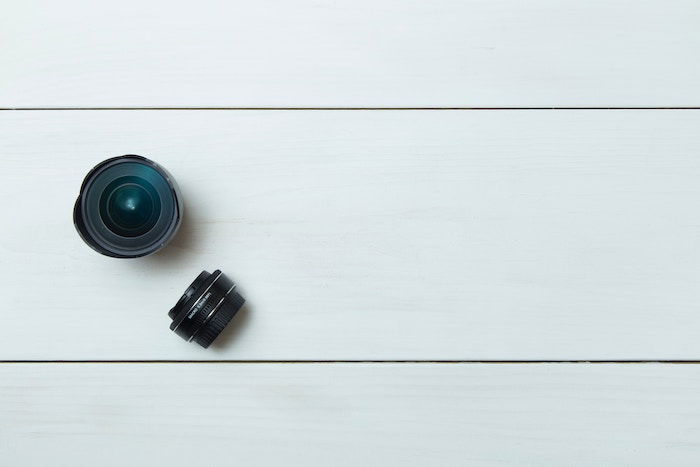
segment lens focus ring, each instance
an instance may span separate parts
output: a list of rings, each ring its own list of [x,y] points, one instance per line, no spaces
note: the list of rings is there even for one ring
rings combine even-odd
[[[206,348],[214,341],[243,305],[245,300],[237,292],[233,291],[227,295],[217,311],[205,326],[194,336],[193,340],[203,347]]]

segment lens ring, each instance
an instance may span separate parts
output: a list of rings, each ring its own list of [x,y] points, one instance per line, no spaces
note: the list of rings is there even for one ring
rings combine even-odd
[[[172,320],[177,312],[178,308],[182,307],[194,294],[205,282],[210,275],[207,271],[204,271],[198,275],[198,276],[190,285],[181,297],[178,302],[168,313]]]

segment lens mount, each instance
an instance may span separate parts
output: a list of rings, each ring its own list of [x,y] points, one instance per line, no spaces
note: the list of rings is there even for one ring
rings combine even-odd
[[[168,315],[172,320],[170,327],[177,335],[188,341],[194,341],[206,349],[215,340],[243,305],[245,300],[236,290],[236,284],[219,270],[215,270],[212,274],[204,270],[190,285],[174,307],[169,311]]]
[[[144,256],[155,252],[167,244],[175,235],[181,223],[183,212],[183,205],[178,187],[171,175],[160,165],[144,157],[136,155],[125,155],[106,160],[94,167],[84,179],[73,213],[75,227],[83,240],[95,250],[104,255],[119,258],[130,258]]]

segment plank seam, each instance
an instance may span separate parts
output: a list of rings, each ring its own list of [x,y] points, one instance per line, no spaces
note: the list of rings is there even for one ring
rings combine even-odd
[[[0,360],[0,364],[94,364],[98,363],[109,364],[521,364],[525,365],[530,364],[700,364],[700,360]]]
[[[405,111],[428,111],[432,110],[443,111],[497,111],[501,110],[510,111],[521,111],[564,110],[700,110],[699,106],[675,107],[665,107],[660,107],[0,107],[0,111],[104,111],[123,110],[127,111],[142,110],[154,110],[161,111],[168,110],[207,111],[226,110],[249,111]]]

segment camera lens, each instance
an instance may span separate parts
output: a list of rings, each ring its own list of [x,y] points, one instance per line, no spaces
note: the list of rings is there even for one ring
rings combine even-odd
[[[168,172],[156,163],[144,157],[135,155],[126,155],[106,160],[94,167],[84,179],[74,210],[74,223],[80,235],[87,244],[100,253],[112,257],[127,258],[144,256],[152,253],[163,247],[175,234],[181,222],[183,207],[178,187]]]
[[[194,341],[206,349],[223,330],[243,305],[245,301],[243,297],[235,291],[236,285],[224,274],[219,269],[211,273],[204,271],[195,279],[168,314],[172,321],[170,329],[187,341]]]

